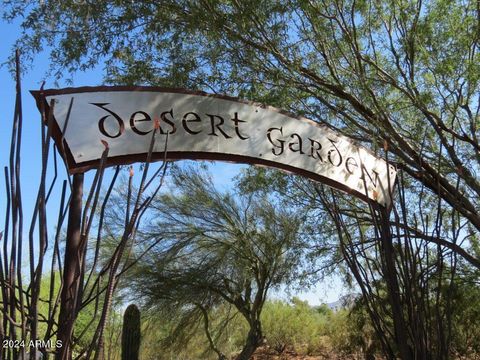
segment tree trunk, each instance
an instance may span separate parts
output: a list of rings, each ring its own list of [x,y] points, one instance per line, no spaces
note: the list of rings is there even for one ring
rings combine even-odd
[[[251,322],[251,323],[247,338],[244,346],[241,352],[237,357],[236,360],[249,360],[256,350],[261,343],[262,339],[262,334],[261,325],[259,320],[255,320]]]

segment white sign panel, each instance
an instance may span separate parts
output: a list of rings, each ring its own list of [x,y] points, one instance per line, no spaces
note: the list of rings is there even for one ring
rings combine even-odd
[[[396,173],[395,168],[346,137],[325,126],[321,126],[307,119],[293,117],[273,108],[229,98],[180,90],[149,88],[104,87],[55,90],[47,90],[42,93],[45,107],[54,99],[54,135],[57,142],[63,138],[68,166],[72,173],[96,167],[104,149],[101,139],[109,144],[109,164],[124,164],[144,160],[150,144],[155,119],[159,119],[160,123],[154,147],[155,159],[163,159],[166,139],[168,133],[167,159],[209,159],[261,164],[280,168],[303,175],[364,198],[368,197],[387,207],[391,201],[389,194],[395,180]],[[33,92],[40,107],[42,99],[40,92]],[[67,124],[66,120],[72,98],[73,102]]]

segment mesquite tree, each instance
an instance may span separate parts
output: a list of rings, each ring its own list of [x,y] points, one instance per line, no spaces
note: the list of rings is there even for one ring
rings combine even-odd
[[[171,336],[178,339],[185,332],[194,329],[194,324],[201,324],[205,331],[211,350],[217,354],[220,360],[225,356],[214,341],[225,327],[225,321],[219,329],[213,329],[208,313],[223,306],[234,308],[246,321],[248,332],[238,360],[248,360],[263,340],[261,315],[267,296],[272,289],[294,281],[296,272],[302,263],[310,234],[303,233],[302,213],[286,208],[281,202],[256,194],[243,195],[239,193],[219,191],[214,185],[208,173],[191,167],[183,169],[177,168],[172,174],[173,189],[171,194],[164,194],[153,201],[150,208],[151,223],[139,230],[139,241],[146,246],[160,238],[164,239],[137,263],[136,270],[124,284],[137,296],[142,296],[148,308],[163,313],[176,314],[174,319],[178,326]]]

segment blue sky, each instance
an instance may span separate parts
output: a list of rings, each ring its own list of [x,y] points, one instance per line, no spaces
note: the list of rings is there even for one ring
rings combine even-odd
[[[40,142],[40,116],[32,97],[28,91],[39,89],[48,69],[48,53],[42,53],[36,56],[33,67],[23,74],[22,83],[23,111],[23,143],[21,156],[22,190],[22,196],[24,201],[25,225],[24,231],[27,235],[30,224],[31,213],[38,189],[38,177],[41,169]],[[4,229],[5,205],[4,191],[5,185],[3,167],[8,165],[12,118],[14,114],[15,88],[15,83],[6,66],[1,66],[0,71],[0,107],[2,111],[0,117],[0,163],[1,167],[0,186],[0,231]],[[336,301],[343,293],[340,280],[336,277],[332,276],[313,289],[295,295],[304,300],[308,300],[310,304],[317,304]],[[20,33],[19,23],[8,24],[0,19],[0,64],[5,62],[11,53],[13,44]],[[232,177],[236,175],[243,165],[216,162],[210,166],[216,185],[225,188],[230,187]],[[74,74],[72,85],[67,85],[64,79],[59,81],[59,87],[71,86],[100,85],[102,81],[102,71],[101,66],[87,72]],[[54,212],[55,216],[50,217],[55,218],[58,211],[61,184],[58,183],[50,201],[48,212]],[[59,164],[59,179],[65,179],[65,169]],[[274,296],[287,299],[288,295],[281,290]],[[52,81],[46,80],[45,88],[55,87]],[[53,230],[53,225],[49,223],[49,229]]]

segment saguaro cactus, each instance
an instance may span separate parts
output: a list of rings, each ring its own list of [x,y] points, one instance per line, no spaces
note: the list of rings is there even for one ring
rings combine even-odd
[[[137,306],[131,303],[127,308],[124,314],[122,332],[122,360],[138,360],[139,356],[139,351],[141,334],[140,325],[140,312]]]

